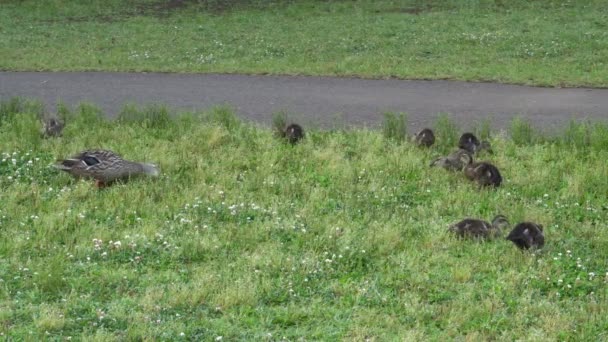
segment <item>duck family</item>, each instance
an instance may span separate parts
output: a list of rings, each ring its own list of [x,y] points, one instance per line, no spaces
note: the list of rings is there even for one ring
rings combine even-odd
[[[58,160],[54,167],[70,174],[76,178],[94,179],[98,188],[107,187],[118,181],[126,181],[135,177],[158,177],[161,171],[156,164],[126,160],[113,151],[99,149],[97,150],[84,150],[66,159]],[[439,167],[452,172],[463,172],[465,178],[476,183],[480,189],[487,187],[498,188],[502,183],[502,177],[498,168],[492,163],[487,161],[475,162],[473,158],[483,152],[493,153],[490,143],[486,141],[481,141],[472,133],[467,132],[462,134],[458,142],[458,149],[446,156],[437,158],[430,162],[430,167]],[[491,223],[481,219],[466,218],[450,226],[448,230],[460,238],[470,238],[486,240],[492,240],[502,236],[502,231],[509,228],[509,220],[503,215],[496,215]],[[543,225],[531,222],[523,222],[516,225],[506,238],[522,250],[539,249],[544,246]],[[301,125],[294,123],[277,126],[277,136],[293,146],[305,138],[304,130]],[[46,138],[61,136],[65,123],[55,117],[47,117],[42,120],[42,135]],[[412,142],[419,147],[429,148],[435,143],[436,137],[431,128],[424,128],[412,137]]]

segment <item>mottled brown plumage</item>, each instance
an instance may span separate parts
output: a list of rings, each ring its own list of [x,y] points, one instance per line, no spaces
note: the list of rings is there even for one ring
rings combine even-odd
[[[118,180],[126,180],[132,177],[142,175],[154,176],[155,177],[159,175],[159,171],[158,167],[152,164],[129,161],[123,159],[117,154],[108,150],[87,150],[79,153],[67,159],[58,161],[55,167],[59,169],[67,172],[77,178],[91,178],[96,180],[96,184],[100,187],[109,185]]]
[[[467,151],[472,154],[475,154],[478,149],[480,142],[476,136],[472,133],[467,132],[467,133],[462,134],[459,140],[458,146],[459,148]]]
[[[456,234],[457,236],[465,238],[477,238],[490,239],[498,237],[502,235],[502,230],[508,227],[509,223],[506,217],[502,215],[498,215],[493,219],[491,224],[488,222],[483,220],[467,218],[449,227],[449,230]]]
[[[468,151],[461,149],[458,150],[445,157],[440,157],[432,161],[430,164],[431,167],[441,167],[447,170],[452,171],[462,171],[466,165],[468,165],[472,160],[472,156]]]
[[[467,151],[473,155],[478,154],[485,151],[493,155],[493,151],[490,142],[485,140],[481,141],[472,133],[468,132],[463,134],[462,134],[459,140],[458,146],[459,148]]]
[[[497,167],[492,164],[488,162],[472,162],[464,167],[464,172],[465,176],[470,180],[474,181],[481,187],[485,187],[489,186],[498,187],[502,184],[502,177]]]
[[[63,129],[65,125],[63,121],[56,117],[46,117],[42,119],[42,128],[41,133],[44,138],[57,137],[61,136]]]
[[[303,128],[299,125],[294,123],[288,125],[281,131],[279,133],[280,136],[288,141],[292,145],[297,143],[305,137]]]
[[[420,147],[429,147],[433,145],[435,141],[435,137],[434,132],[430,129],[428,128],[424,128],[413,137],[413,140],[416,145]]]
[[[537,248],[539,249],[543,247],[545,242],[543,230],[543,225],[531,222],[522,222],[515,226],[515,227],[509,234],[505,239],[512,241],[518,248],[523,249]]]

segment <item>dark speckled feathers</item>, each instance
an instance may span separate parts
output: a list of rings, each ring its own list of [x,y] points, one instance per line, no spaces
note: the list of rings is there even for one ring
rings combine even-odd
[[[88,178],[92,178],[102,183],[107,184],[111,183],[119,179],[127,179],[133,176],[141,175],[158,176],[159,172],[158,168],[152,164],[128,161],[123,159],[120,155],[108,150],[85,150],[67,159],[59,161],[55,166],[59,169],[67,172],[76,177]]]

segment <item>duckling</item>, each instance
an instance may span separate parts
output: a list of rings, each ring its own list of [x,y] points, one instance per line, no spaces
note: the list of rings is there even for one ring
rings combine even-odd
[[[430,163],[430,167],[434,167],[436,166],[441,167],[449,171],[462,171],[466,165],[470,164],[472,160],[472,156],[468,151],[461,149],[456,151],[445,157],[440,157],[434,160]]]
[[[492,164],[488,162],[472,162],[472,157],[470,163],[464,167],[464,172],[466,177],[470,180],[477,182],[480,188],[487,186],[499,187],[502,182],[502,177],[497,167]]]
[[[420,147],[429,147],[433,145],[435,141],[435,137],[434,132],[430,129],[428,128],[424,128],[413,137],[414,143]]]
[[[157,177],[160,173],[159,168],[153,164],[129,161],[125,160],[119,155],[112,151],[106,150],[85,150],[67,159],[58,161],[54,166],[59,169],[67,172],[77,178],[90,178],[95,179],[97,187],[101,188],[111,184],[118,180],[126,180],[132,177],[142,175]]]
[[[518,248],[523,249],[537,248],[539,249],[543,247],[545,242],[544,238],[543,227],[541,224],[537,224],[532,222],[522,222],[515,226],[515,227],[509,234],[505,239],[512,241]]]
[[[279,129],[277,133],[278,136],[287,140],[290,144],[294,145],[304,138],[305,134],[303,128],[299,124],[293,123],[292,124],[286,125],[283,129]]]
[[[480,141],[473,133],[465,133],[461,135],[458,147],[467,151],[472,154],[478,154],[481,152],[485,151],[493,155],[493,151],[490,142],[485,140]]]
[[[449,227],[449,230],[453,232],[458,236],[464,238],[464,237],[471,238],[495,238],[502,235],[502,229],[508,227],[509,223],[506,217],[502,215],[496,215],[491,224],[483,220],[467,218]]]
[[[61,136],[65,123],[58,118],[54,116],[49,116],[51,117],[46,117],[42,119],[42,126],[41,133],[44,138],[57,137]]]
[[[480,145],[480,141],[478,139],[473,133],[468,132],[463,134],[462,134],[459,140],[458,147],[467,151],[472,154],[476,154],[475,153],[478,149]]]

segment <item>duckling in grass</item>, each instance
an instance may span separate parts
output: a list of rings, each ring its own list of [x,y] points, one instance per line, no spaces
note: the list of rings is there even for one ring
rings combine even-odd
[[[54,166],[59,169],[67,172],[77,178],[90,178],[95,179],[97,187],[101,188],[109,185],[118,180],[127,180],[132,177],[143,175],[157,177],[160,173],[159,168],[153,164],[129,161],[125,160],[119,155],[114,152],[107,150],[85,150],[67,159],[58,161]]]
[[[483,220],[467,218],[449,227],[449,230],[458,236],[464,238],[477,238],[490,239],[498,237],[502,235],[502,228],[508,228],[509,223],[506,217],[502,215],[498,215],[493,219],[491,224],[488,222]]]
[[[420,147],[429,147],[433,145],[435,141],[435,137],[434,132],[430,129],[428,128],[424,128],[413,137],[413,140],[416,145]]]
[[[297,143],[304,138],[304,132],[303,128],[299,125],[294,123],[287,125],[284,130],[284,134],[283,135],[287,140],[292,145]]]
[[[281,125],[275,125],[276,132],[276,136],[282,139],[284,139],[288,142],[293,145],[297,143],[304,138],[305,134],[303,128],[299,124],[294,123],[287,125],[279,124]]]
[[[473,162],[471,157],[471,162],[464,167],[464,173],[466,177],[470,180],[474,181],[478,184],[480,188],[488,186],[499,187],[502,182],[502,177],[497,167],[492,164],[488,162]]]
[[[44,138],[57,137],[61,136],[65,123],[58,118],[54,116],[47,116],[42,119],[42,126],[41,133]]]
[[[543,247],[545,242],[543,230],[543,225],[530,222],[523,222],[516,225],[514,229],[510,232],[506,239],[511,241],[519,248],[523,250],[524,249],[536,248],[539,249]]]
[[[480,144],[480,142],[476,136],[472,133],[467,132],[467,133],[462,134],[459,140],[458,146],[459,148],[467,151],[472,154],[473,154],[477,151]]]
[[[472,156],[468,151],[461,149],[458,150],[445,157],[440,157],[432,161],[430,164],[431,167],[441,167],[449,171],[462,171],[466,165],[470,164],[472,160]]]
[[[490,143],[486,140],[481,141],[472,133],[467,132],[461,135],[458,145],[460,149],[464,149],[473,155],[484,151],[493,154],[493,151]]]

